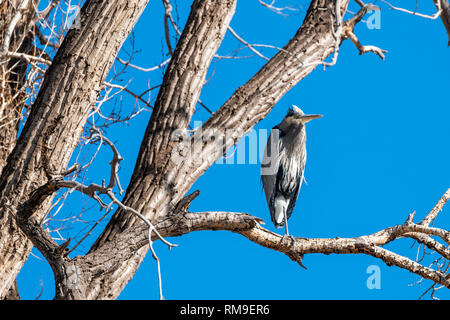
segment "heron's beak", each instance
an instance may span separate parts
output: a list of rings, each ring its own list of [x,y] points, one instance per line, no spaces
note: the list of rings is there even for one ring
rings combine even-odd
[[[302,117],[301,115],[299,119],[304,123],[306,123],[314,119],[316,119],[324,116],[322,115],[303,115]]]

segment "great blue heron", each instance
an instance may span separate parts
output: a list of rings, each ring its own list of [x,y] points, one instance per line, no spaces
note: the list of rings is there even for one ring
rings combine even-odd
[[[306,158],[306,135],[305,124],[311,120],[321,117],[323,115],[307,115],[297,106],[293,105],[289,110],[282,122],[273,128],[266,146],[261,168],[261,178],[272,220],[276,228],[281,228],[284,224],[285,228],[285,235],[290,237],[287,222],[291,215],[295,205],[303,181]]]

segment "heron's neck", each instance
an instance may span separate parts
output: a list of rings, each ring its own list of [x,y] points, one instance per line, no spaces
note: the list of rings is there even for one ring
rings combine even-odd
[[[283,142],[285,142],[287,148],[288,148],[293,152],[300,151],[300,149],[304,147],[306,138],[306,134],[305,125],[294,122],[282,122],[279,127],[283,131],[284,137]]]

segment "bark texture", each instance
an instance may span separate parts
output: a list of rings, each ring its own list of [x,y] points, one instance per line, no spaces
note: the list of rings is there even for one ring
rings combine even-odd
[[[6,50],[19,53],[33,54],[34,48],[31,38],[27,34],[28,25],[34,11],[31,1],[24,1],[23,8],[19,16],[16,9],[21,5],[21,1],[17,0],[5,1],[0,4],[0,114],[0,175],[6,163],[6,159],[13,149],[16,143],[18,130],[21,116],[27,97],[23,89],[27,76],[27,63],[17,58],[10,58],[5,55]],[[17,288],[17,284],[15,281],[4,298],[12,300],[16,300],[20,298]],[[0,229],[0,238],[3,233]]]

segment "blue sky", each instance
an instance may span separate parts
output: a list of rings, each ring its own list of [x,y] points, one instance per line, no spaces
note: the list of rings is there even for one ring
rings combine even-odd
[[[291,104],[296,104],[308,113],[319,113],[325,116],[308,124],[306,180],[289,223],[291,234],[304,237],[352,237],[369,234],[404,222],[410,212],[417,210],[416,219],[422,219],[450,186],[449,159],[450,110],[448,98],[450,62],[448,58],[447,37],[440,20],[429,20],[385,9],[381,13],[381,29],[369,29],[363,22],[357,26],[356,33],[363,44],[376,45],[389,51],[384,62],[371,52],[361,56],[350,41],[343,42],[336,66],[324,70],[319,67],[284,96],[266,118],[256,125],[255,130],[269,129],[280,122]],[[193,233],[169,240],[180,245],[170,251],[161,243],[156,243],[155,248],[161,260],[164,294],[167,299],[416,299],[432,284],[427,281],[411,286],[421,278],[397,267],[389,267],[377,259],[363,255],[306,255],[303,262],[309,270],[301,269],[285,255],[256,245],[240,235],[223,231]],[[191,211],[227,211],[246,212],[264,219],[269,230],[284,232],[273,227],[260,182],[259,164],[215,164],[195,184],[191,190],[199,189],[202,193],[191,205]],[[240,0],[231,26],[250,43],[269,44],[281,47],[292,37],[301,24],[310,1],[278,1],[279,6],[296,5],[299,11],[286,18],[277,15],[258,4],[257,0]],[[248,59],[216,61],[210,66],[208,83],[202,90],[201,99],[212,110],[219,108],[236,89],[247,81],[266,61],[253,57]],[[139,50],[132,63],[145,67],[156,65],[165,58],[162,3],[155,1],[150,3],[135,28],[135,49]],[[107,137],[114,141],[125,159],[121,164],[120,176],[123,186],[127,186],[150,113],[145,113],[131,121],[129,126],[117,125],[106,132]],[[35,250],[17,279],[22,298],[33,299],[40,290],[39,281],[43,281],[43,299],[52,299],[54,292],[53,277],[47,264],[39,259],[40,254]],[[149,254],[133,279],[121,294],[119,299],[158,299],[156,268],[154,260]],[[130,88],[138,92],[161,82],[162,71],[147,73],[129,69],[122,78],[125,84],[132,77]],[[109,173],[110,150],[103,148],[88,173],[88,181],[98,181]],[[410,239],[402,239],[385,247],[415,260],[417,248]],[[68,200],[62,214],[70,216],[78,213],[87,199],[74,194]],[[380,267],[381,288],[369,290],[367,286],[367,268],[373,265]],[[228,33],[218,53],[224,55],[239,47],[239,43]],[[448,206],[439,214],[435,226],[448,229],[450,224],[450,210]],[[177,11],[182,26],[186,19],[191,1],[178,1]],[[83,219],[93,221],[102,214],[91,201]],[[124,111],[133,109],[134,99],[123,95],[122,104]],[[420,1],[420,12],[434,12],[431,1]],[[209,115],[199,107],[192,120],[205,121]],[[61,232],[65,236],[84,229],[85,225],[79,224]],[[127,42],[118,56],[126,60],[131,44]],[[444,300],[450,298],[448,289],[440,289],[436,295]],[[93,238],[80,247],[79,254],[88,249]],[[415,1],[402,1],[402,5],[415,8]],[[271,49],[263,49],[263,53],[269,57],[276,53]],[[248,49],[239,54],[252,55]]]

